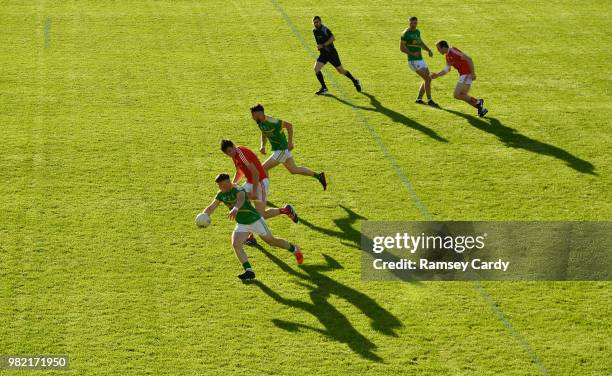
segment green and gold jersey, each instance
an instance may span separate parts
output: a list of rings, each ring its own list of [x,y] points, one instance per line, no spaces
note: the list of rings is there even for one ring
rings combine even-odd
[[[231,190],[227,192],[220,192],[216,195],[216,199],[224,203],[230,209],[234,207],[236,203],[238,196],[239,192],[244,192],[245,196],[245,200],[243,204],[239,209],[236,218],[236,222],[240,224],[251,224],[255,222],[261,218],[260,214],[257,211],[252,204],[248,196],[248,193],[242,187],[238,186],[234,186]]]
[[[278,120],[271,117],[267,116],[265,120],[258,124],[258,126],[262,132],[267,138],[270,141],[271,147],[273,151],[280,150],[284,150],[288,148],[288,142],[282,127],[282,120]]]
[[[414,56],[409,54],[407,54],[409,61],[422,60],[421,47],[419,47],[421,40],[420,32],[417,28],[413,31],[406,29],[402,35],[401,40],[405,42],[407,47],[410,52],[418,52],[418,56]]]

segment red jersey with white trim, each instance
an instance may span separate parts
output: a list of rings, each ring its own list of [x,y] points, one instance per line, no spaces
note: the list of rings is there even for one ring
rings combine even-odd
[[[252,184],[254,183],[253,178],[251,171],[247,167],[247,163],[253,164],[256,168],[259,174],[259,182],[268,177],[261,163],[255,153],[254,153],[249,149],[243,146],[238,146],[235,148],[236,154],[232,159],[237,169],[238,169],[246,176],[247,182]]]
[[[471,74],[472,72],[469,65],[468,61],[464,59],[464,55],[461,50],[451,46],[445,56],[447,65],[454,67],[459,73],[459,75],[464,75]]]

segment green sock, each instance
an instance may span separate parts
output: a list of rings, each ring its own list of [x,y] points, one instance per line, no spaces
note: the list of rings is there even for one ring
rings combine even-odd
[[[251,264],[247,261],[248,262],[244,262],[242,265],[246,272],[247,271],[252,271],[252,269]]]
[[[295,246],[293,244],[289,243],[289,249],[288,249],[290,253],[291,251],[292,255],[296,250]]]
[[[313,177],[318,180],[320,178],[320,174],[315,172],[314,173]]]

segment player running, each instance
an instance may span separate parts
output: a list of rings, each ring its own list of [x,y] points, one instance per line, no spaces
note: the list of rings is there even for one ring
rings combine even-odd
[[[403,33],[400,40],[400,51],[407,54],[409,68],[423,79],[419,89],[419,93],[415,103],[420,104],[425,104],[422,98],[425,93],[426,93],[428,100],[427,104],[431,106],[438,107],[438,105],[432,100],[431,89],[431,79],[428,67],[424,59],[423,59],[421,50],[424,49],[428,52],[429,57],[433,57],[433,53],[421,38],[420,32],[417,28],[418,22],[418,18],[414,16],[409,19],[409,26]]]
[[[255,153],[246,147],[242,146],[235,146],[231,140],[222,140],[221,145],[221,151],[232,159],[236,168],[236,172],[232,181],[236,185],[244,175],[246,182],[243,186],[249,197],[254,203],[257,210],[265,219],[273,218],[281,214],[287,215],[294,223],[298,223],[298,216],[291,205],[286,205],[282,208],[270,208],[266,209],[267,199],[269,195],[269,180],[265,170]]]
[[[323,25],[319,16],[315,16],[313,19],[313,23],[314,27],[313,32],[317,45],[320,54],[315,63],[314,68],[315,74],[321,85],[321,89],[314,94],[321,95],[327,93],[328,90],[321,70],[326,63],[331,63],[339,73],[349,78],[352,82],[358,92],[361,92],[361,88],[360,81],[354,78],[342,65],[337,51],[334,46],[335,37],[332,33],[330,29]]]
[[[440,77],[449,72],[452,65],[459,73],[459,79],[456,87],[454,91],[454,98],[464,101],[477,109],[479,117],[483,117],[489,112],[484,106],[484,99],[476,99],[468,94],[472,83],[476,78],[474,64],[471,58],[457,48],[449,46],[445,40],[440,40],[436,45],[438,51],[445,56],[447,64],[443,70],[437,73],[433,73],[430,78],[434,79]]]
[[[251,108],[252,119],[257,123],[261,131],[261,143],[260,152],[266,155],[266,141],[269,140],[272,148],[272,155],[264,162],[263,167],[267,173],[269,170],[282,163],[291,174],[298,174],[313,177],[319,181],[325,191],[327,186],[326,178],[324,172],[316,173],[305,167],[297,166],[290,151],[294,148],[293,143],[293,125],[287,122],[270,117],[265,115],[264,108],[261,104],[258,104]],[[287,130],[288,140],[283,131],[283,128]]]
[[[250,233],[256,233],[268,244],[272,246],[289,250],[295,257],[299,265],[303,263],[304,257],[299,246],[290,243],[283,239],[274,237],[267,225],[265,221],[251,203],[244,188],[231,183],[229,174],[222,173],[216,177],[215,182],[217,183],[220,190],[210,205],[204,209],[204,212],[211,216],[220,203],[224,203],[230,210],[228,214],[229,218],[236,221],[237,223],[232,234],[232,245],[239,260],[244,268],[245,272],[237,276],[242,280],[255,279],[255,274],[243,248],[243,244]]]

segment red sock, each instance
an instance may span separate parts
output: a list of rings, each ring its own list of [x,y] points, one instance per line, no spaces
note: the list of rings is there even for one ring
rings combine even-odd
[[[286,207],[282,207],[284,208],[279,208],[281,214],[285,214],[285,215],[290,213],[289,209]]]
[[[478,107],[477,102],[478,104],[478,99],[474,98],[475,97],[470,97],[470,104],[474,107]]]

